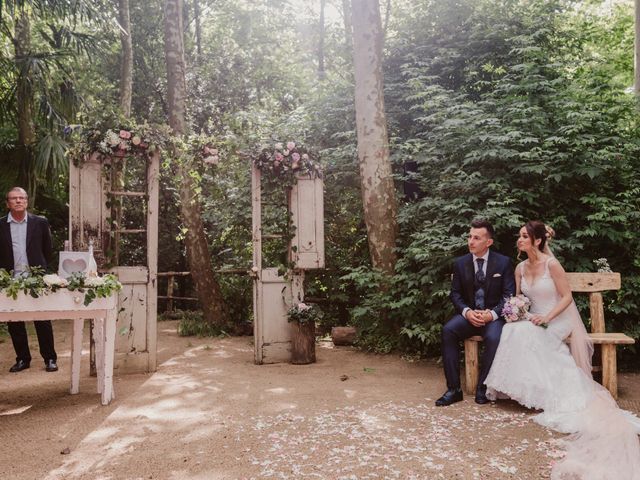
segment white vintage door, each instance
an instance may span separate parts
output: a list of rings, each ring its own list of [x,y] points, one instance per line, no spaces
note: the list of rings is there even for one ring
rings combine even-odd
[[[159,154],[147,159],[145,184],[146,192],[112,192],[110,179],[105,177],[103,166],[109,159],[95,153],[80,166],[70,163],[70,218],[69,233],[72,250],[87,251],[90,239],[94,241],[94,255],[101,272],[108,261],[105,246],[110,244],[112,230],[119,229],[117,237],[129,234],[146,235],[146,265],[112,267],[108,270],[117,275],[124,287],[118,296],[118,313],[115,353],[115,368],[117,372],[151,372],[157,369],[156,351],[157,347],[157,252],[158,228]],[[141,200],[141,211],[146,211],[146,227],[135,231],[111,225],[109,217],[111,212],[110,203],[115,196],[125,196]],[[146,161],[141,158],[137,161]]]
[[[287,311],[290,305],[291,290],[290,283],[282,276],[278,276],[278,268],[269,268],[261,270],[254,282],[254,332],[255,362],[259,364],[288,362],[290,358],[290,326],[287,320]]]

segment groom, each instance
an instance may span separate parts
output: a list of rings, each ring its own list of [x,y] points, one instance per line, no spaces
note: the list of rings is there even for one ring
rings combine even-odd
[[[511,259],[488,249],[493,243],[494,231],[493,226],[486,220],[474,220],[471,225],[468,240],[469,253],[455,260],[450,297],[457,313],[443,326],[442,339],[442,354],[447,386],[447,390],[436,402],[436,406],[448,406],[463,399],[460,382],[459,345],[462,340],[478,334],[484,338],[484,352],[482,356],[480,377],[475,396],[476,404],[487,404],[485,381],[496,353],[504,323],[501,313],[505,299],[515,293],[515,280]]]

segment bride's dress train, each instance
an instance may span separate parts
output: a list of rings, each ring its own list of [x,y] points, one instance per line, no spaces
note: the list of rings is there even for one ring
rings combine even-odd
[[[532,418],[539,424],[563,433],[571,433],[566,442],[567,455],[552,468],[552,479],[609,480],[640,480],[640,420],[632,414],[620,409],[607,390],[597,383],[582,369],[578,367],[565,340],[572,332],[579,314],[573,303],[544,328],[525,321],[505,324],[497,352],[486,382],[487,395],[491,400],[503,394],[528,407],[544,410]],[[555,284],[549,273],[547,261],[544,275],[531,285],[521,276],[521,290],[531,301],[531,313],[547,314],[559,300]]]

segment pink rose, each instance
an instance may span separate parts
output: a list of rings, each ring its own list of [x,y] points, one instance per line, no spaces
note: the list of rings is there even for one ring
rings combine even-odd
[[[292,158],[294,162],[298,162],[300,159],[301,158],[299,153],[295,152],[292,154]]]
[[[291,142],[287,142],[287,149],[290,150],[294,149],[296,146],[296,144],[295,143],[290,141]]]
[[[279,161],[278,162],[282,161],[284,157],[283,156],[281,153],[277,152],[276,152],[274,156],[275,157],[275,161]]]
[[[128,139],[131,138],[131,133],[125,130],[120,130],[119,134],[120,138],[124,139]]]

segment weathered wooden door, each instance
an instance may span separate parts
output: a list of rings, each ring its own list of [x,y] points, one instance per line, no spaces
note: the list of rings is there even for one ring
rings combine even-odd
[[[262,253],[262,238],[272,238],[282,235],[263,235],[261,175],[255,164],[252,168],[252,224],[254,289],[253,287],[255,364],[289,362],[291,354],[291,327],[288,322],[287,311],[296,302],[302,302],[304,298],[303,286],[305,269],[324,268],[323,184],[319,177],[309,178],[300,178],[289,194],[288,209],[291,214],[295,235],[288,245],[288,257],[294,268],[287,271],[287,277],[278,274],[278,268],[263,268]]]
[[[115,364],[116,372],[146,372],[155,371],[157,367],[157,262],[159,171],[160,156],[157,152],[149,157],[140,155],[134,158],[138,165],[129,167],[122,180],[115,181],[113,176],[117,170],[114,165],[122,160],[94,153],[80,165],[70,164],[70,241],[73,250],[80,251],[87,250],[91,239],[94,243],[94,253],[100,271],[109,271],[115,273],[123,285],[123,290],[119,293]],[[134,246],[137,253],[124,260],[130,264],[122,265],[125,256],[120,255],[123,246]],[[123,212],[116,221],[113,217],[116,203]],[[125,181],[128,174],[133,181]]]

